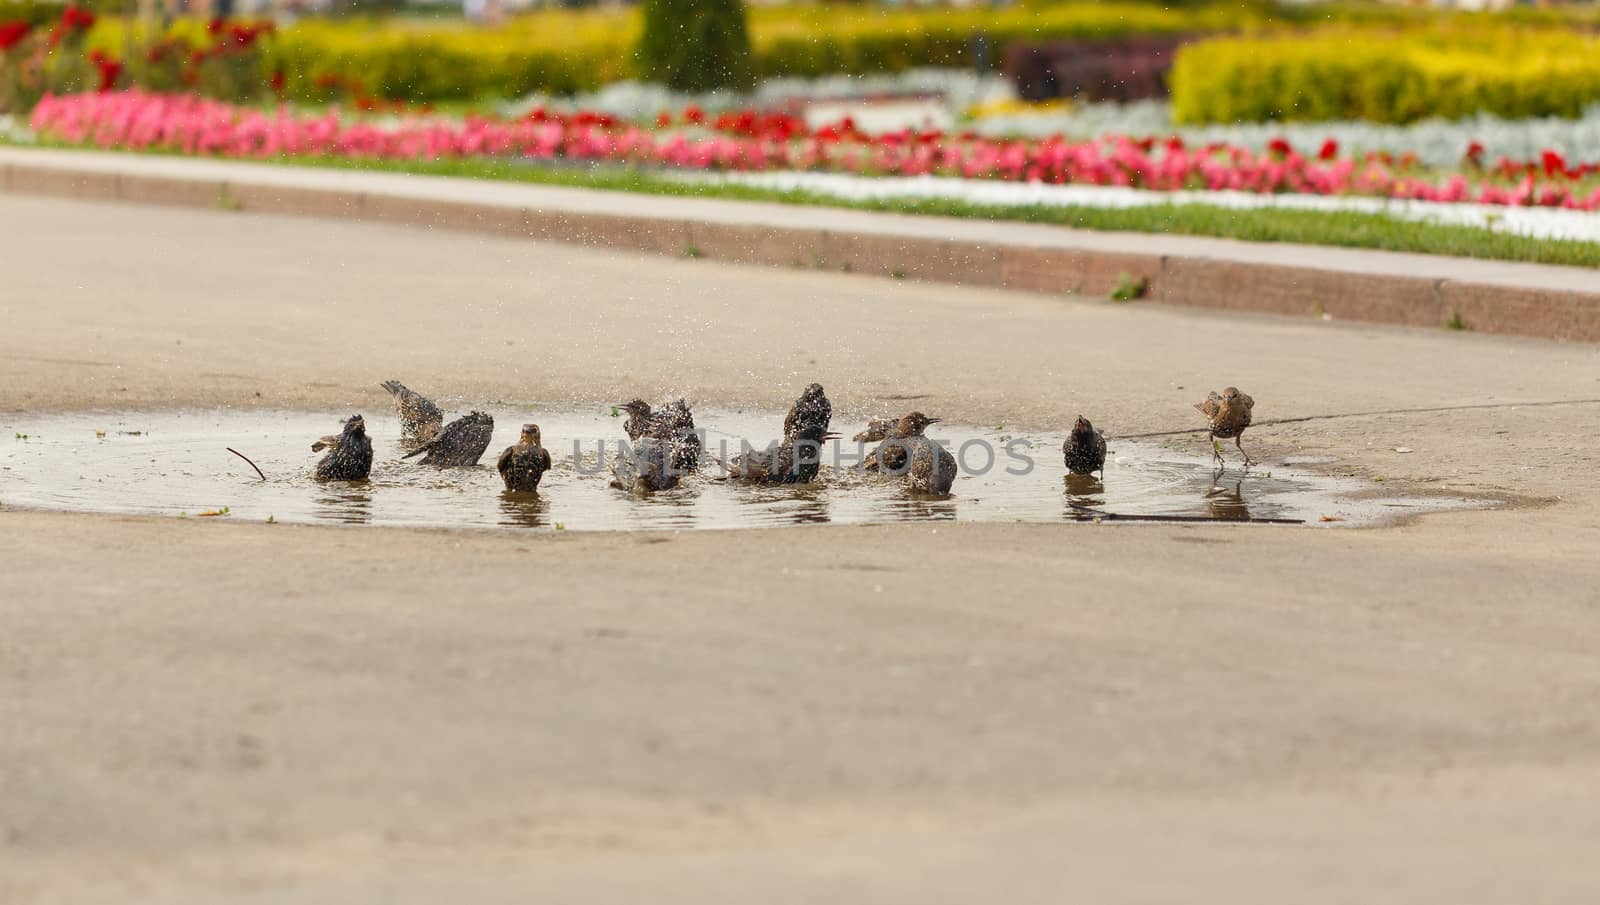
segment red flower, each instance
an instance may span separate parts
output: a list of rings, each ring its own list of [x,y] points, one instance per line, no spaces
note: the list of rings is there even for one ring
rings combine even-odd
[[[1286,157],[1293,153],[1293,148],[1289,141],[1281,137],[1272,139],[1268,142],[1267,147],[1268,151],[1272,154],[1281,157]]]
[[[30,32],[32,28],[30,23],[23,21],[14,21],[12,22],[0,22],[0,52],[7,51],[22,41]]]
[[[661,112],[656,119],[656,124],[657,128],[666,128],[670,126],[672,122],[672,115],[668,112]]]
[[[1485,145],[1482,142],[1474,140],[1469,145],[1464,156],[1465,160],[1475,166],[1481,166],[1483,157],[1486,151]]]
[[[214,36],[221,33],[225,24],[223,17],[217,16],[208,21],[206,30],[208,34]]]
[[[1326,161],[1330,161],[1338,157],[1339,151],[1339,143],[1333,138],[1326,139],[1320,149],[1318,155],[1319,160]]]
[[[123,69],[123,64],[115,59],[103,58],[96,63],[99,74],[99,82],[96,90],[102,93],[110,91],[114,86]]]
[[[269,87],[272,92],[280,94],[283,92],[286,82],[285,74],[281,69],[277,69],[272,74],[269,80]]]
[[[1564,157],[1559,153],[1550,149],[1546,149],[1541,152],[1541,166],[1547,178],[1556,176],[1557,174],[1566,175],[1567,167]]]
[[[60,22],[67,30],[86,30],[92,27],[96,19],[95,14],[88,10],[72,5],[67,5],[64,10]]]
[[[684,119],[690,123],[696,125],[703,125],[705,121],[705,113],[699,106],[691,104],[684,109]]]

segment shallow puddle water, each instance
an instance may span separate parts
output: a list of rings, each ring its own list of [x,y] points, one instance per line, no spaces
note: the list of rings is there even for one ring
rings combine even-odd
[[[822,473],[812,485],[758,486],[721,479],[715,457],[739,454],[742,440],[762,449],[779,435],[784,413],[696,409],[696,423],[705,431],[706,464],[674,490],[643,498],[609,487],[609,467],[599,466],[600,450],[614,457],[625,423],[609,406],[566,408],[497,406],[486,408],[496,419],[494,442],[477,467],[438,469],[403,461],[398,419],[390,412],[363,412],[376,455],[370,481],[355,483],[313,481],[313,440],[338,431],[344,413],[236,411],[228,410],[7,416],[0,429],[0,505],[24,508],[198,517],[225,509],[229,520],[410,526],[592,530],[713,529],[820,523],[853,524],[919,520],[1049,522],[1127,519],[1253,521],[1317,524],[1373,524],[1402,514],[1458,507],[1466,501],[1350,498],[1369,486],[1272,462],[1242,474],[1235,463],[1217,476],[1200,440],[1192,457],[1154,444],[1113,439],[1105,478],[1066,476],[1061,457],[1061,437],[941,423],[928,432],[961,454],[962,470],[948,499],[911,494],[899,479],[859,472],[852,434],[864,426],[835,418],[834,428],[848,439],[824,448]],[[500,450],[514,442],[522,422],[537,422],[555,463],[536,495],[506,494],[494,466]],[[265,482],[227,447],[248,455],[266,474]]]

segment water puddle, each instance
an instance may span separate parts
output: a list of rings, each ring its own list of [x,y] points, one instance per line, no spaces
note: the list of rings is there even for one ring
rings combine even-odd
[[[1109,520],[1240,521],[1355,525],[1377,523],[1399,515],[1471,505],[1471,501],[1352,498],[1372,489],[1361,482],[1315,474],[1292,465],[1269,464],[1242,475],[1234,465],[1217,477],[1199,442],[1193,457],[1152,444],[1113,440],[1105,478],[1068,476],[1061,461],[1060,436],[1022,436],[1014,432],[943,423],[928,432],[961,453],[962,470],[949,499],[913,495],[896,479],[859,472],[853,442],[825,448],[823,475],[812,485],[756,486],[713,478],[721,472],[712,461],[674,490],[643,499],[609,487],[609,468],[599,469],[600,443],[613,456],[624,427],[608,406],[562,408],[489,406],[496,419],[494,442],[478,467],[435,469],[400,460],[399,423],[391,412],[363,412],[377,454],[369,482],[321,484],[311,478],[314,439],[337,431],[344,413],[201,411],[13,416],[0,430],[0,505],[22,508],[199,517],[208,512],[233,520],[409,526],[591,530],[714,529],[821,523],[856,524],[919,520],[1046,522]],[[535,495],[507,495],[493,464],[525,421],[537,422],[556,464]],[[764,448],[780,430],[784,413],[703,409],[694,414],[706,434],[707,456],[738,454],[741,440]],[[247,454],[266,474],[265,482],[227,447]],[[848,436],[863,426],[836,419],[834,429]]]

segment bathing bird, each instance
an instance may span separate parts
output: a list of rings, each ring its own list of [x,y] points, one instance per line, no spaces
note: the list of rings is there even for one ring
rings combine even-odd
[[[1214,461],[1221,465],[1224,461],[1218,440],[1232,438],[1244,459],[1244,466],[1250,467],[1254,462],[1242,448],[1240,441],[1242,434],[1252,421],[1253,398],[1230,385],[1220,395],[1213,391],[1209,393],[1205,401],[1195,404],[1195,408],[1206,416],[1213,445]]]
[[[827,432],[823,423],[802,423],[779,444],[766,450],[753,450],[731,460],[727,467],[730,478],[765,483],[808,483],[815,479],[821,464],[821,446],[828,441],[838,439],[840,435]]]
[[[344,422],[342,433],[336,438],[325,438],[312,448],[330,448],[329,452],[315,466],[315,477],[320,480],[364,480],[369,476],[373,459],[372,444],[365,431],[364,418],[359,414],[354,414]]]
[[[927,437],[920,435],[908,440],[910,465],[907,473],[908,485],[915,491],[943,496],[948,495],[957,475],[957,463],[950,451]]]
[[[497,462],[497,469],[508,491],[536,491],[544,473],[550,470],[552,463],[549,451],[542,447],[539,425],[530,423],[522,426],[519,441],[502,452]]]
[[[820,384],[813,383],[808,385],[792,406],[784,422],[784,437],[791,437],[802,427],[811,424],[819,424],[826,432],[831,420],[832,406]]]
[[[635,441],[645,437],[652,437],[664,443],[673,469],[682,473],[698,469],[702,450],[702,441],[696,430],[691,409],[685,399],[667,403],[658,412],[639,398],[619,406],[629,414],[624,428],[630,440]]]
[[[477,464],[487,449],[492,438],[494,421],[491,416],[478,410],[472,412],[445,425],[433,439],[402,457],[407,458],[425,454],[420,464],[436,466],[473,466]]]
[[[887,438],[899,422],[899,418],[875,418],[869,420],[867,428],[853,436],[852,441],[859,443],[877,443]]]
[[[426,443],[437,436],[443,424],[443,413],[432,401],[395,380],[387,380],[380,385],[393,396],[393,402],[402,422],[402,441],[414,444]]]
[[[669,444],[655,437],[643,436],[632,445],[626,454],[619,454],[613,464],[613,479],[610,486],[641,495],[671,489],[677,486],[680,472],[670,467]]]
[[[863,464],[865,470],[879,470],[898,475],[904,474],[913,439],[922,437],[925,430],[929,425],[940,422],[939,418],[930,418],[920,412],[914,411],[903,416],[895,422],[879,445]]]
[[[1076,420],[1070,435],[1063,445],[1064,462],[1070,474],[1087,475],[1099,470],[1103,473],[1107,449],[1106,441],[1102,432],[1094,428],[1088,420],[1080,415]]]

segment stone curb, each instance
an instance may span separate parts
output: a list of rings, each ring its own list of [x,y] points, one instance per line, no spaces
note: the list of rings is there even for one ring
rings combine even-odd
[[[357,219],[776,267],[812,268],[983,287],[1107,298],[1123,281],[1143,282],[1142,298],[1176,305],[1440,328],[1453,321],[1476,332],[1600,343],[1600,272],[1593,291],[1513,286],[1401,274],[1371,273],[1200,256],[1061,248],[873,232],[721,222],[438,200],[346,190],[288,187],[231,180],[90,171],[21,163],[0,163],[0,188],[11,193],[241,211]]]

